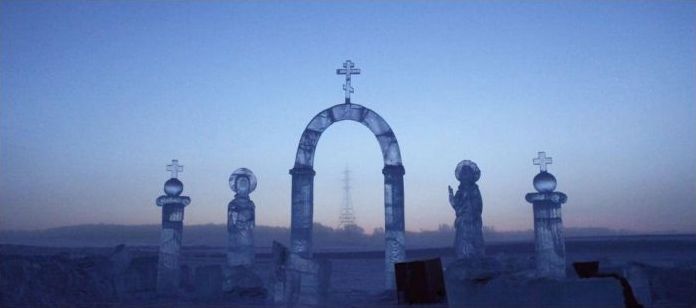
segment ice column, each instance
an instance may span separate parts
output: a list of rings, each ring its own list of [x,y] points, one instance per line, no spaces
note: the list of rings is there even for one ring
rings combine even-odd
[[[231,267],[242,265],[247,266],[252,265],[255,259],[254,236],[253,232],[255,227],[255,204],[249,199],[249,194],[255,190],[257,183],[257,179],[251,170],[245,168],[241,168],[234,171],[229,178],[229,183],[230,187],[236,194],[234,198],[228,205],[228,220],[227,224],[228,232],[228,240],[227,265]]]
[[[157,206],[162,207],[162,225],[158,263],[157,282],[157,293],[164,295],[176,295],[178,290],[180,269],[179,262],[179,258],[181,247],[184,213],[184,208],[190,204],[190,198],[186,196],[180,196],[183,190],[183,183],[177,179],[177,173],[183,171],[183,166],[179,165],[177,160],[173,160],[168,171],[172,171],[172,177],[166,181],[164,187],[165,195],[158,197],[156,201]]]
[[[539,157],[534,160],[534,164],[541,166],[541,172],[534,177],[533,184],[537,192],[526,194],[526,200],[533,204],[535,239],[536,261],[537,273],[539,276],[555,278],[564,278],[566,275],[565,248],[563,236],[563,228],[561,214],[561,205],[567,201],[567,196],[561,192],[554,192],[557,183],[555,177],[546,171],[546,164],[551,164],[551,158],[545,157],[545,152],[539,152]]]
[[[312,237],[313,215],[313,179],[315,175],[315,171],[311,168],[307,167],[295,167],[289,171],[292,176],[291,233],[291,252],[299,255],[305,258],[312,258]]]
[[[405,173],[404,167],[400,165],[386,165],[383,170],[385,184],[384,186],[385,202],[385,264],[386,268],[385,273],[386,277],[385,284],[386,289],[395,289],[395,269],[394,264],[406,260],[405,247],[405,236],[404,232],[405,228],[404,205],[404,186],[403,177]]]

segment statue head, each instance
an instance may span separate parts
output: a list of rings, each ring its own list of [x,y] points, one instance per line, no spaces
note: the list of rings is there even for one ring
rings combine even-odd
[[[252,171],[246,168],[241,168],[236,170],[230,175],[229,182],[230,187],[233,191],[239,195],[243,196],[247,196],[255,190],[257,184],[257,180],[255,176]]]
[[[455,177],[463,184],[473,184],[479,180],[481,174],[480,170],[477,165],[473,162],[469,160],[462,160],[457,166],[455,170]]]

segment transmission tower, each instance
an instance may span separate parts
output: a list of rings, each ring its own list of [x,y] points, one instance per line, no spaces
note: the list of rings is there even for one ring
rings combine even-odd
[[[338,228],[341,229],[345,228],[346,226],[355,225],[355,218],[352,201],[351,194],[350,176],[350,172],[348,168],[346,168],[344,171],[343,185],[344,193],[343,203],[340,212],[339,220],[339,224]]]

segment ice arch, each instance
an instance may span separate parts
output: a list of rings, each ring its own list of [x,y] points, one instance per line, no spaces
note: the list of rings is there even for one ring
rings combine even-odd
[[[349,103],[334,106],[319,113],[309,122],[302,135],[298,146],[294,168],[289,171],[292,176],[291,209],[291,252],[307,258],[312,258],[313,197],[314,179],[315,172],[313,169],[314,155],[319,139],[324,130],[336,122],[346,120],[356,121],[369,128],[378,140],[383,155],[384,165],[382,172],[384,176],[385,236],[385,265],[386,285],[387,289],[394,289],[394,263],[405,260],[405,245],[404,192],[403,178],[405,171],[401,161],[400,151],[396,137],[390,127],[383,118],[373,111],[360,105]]]

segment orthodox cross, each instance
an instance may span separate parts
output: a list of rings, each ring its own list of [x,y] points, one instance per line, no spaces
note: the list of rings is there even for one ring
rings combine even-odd
[[[535,165],[539,165],[540,167],[540,171],[542,172],[546,172],[547,170],[547,166],[548,164],[552,164],[552,158],[550,157],[546,157],[546,153],[544,152],[538,152],[538,157],[533,159],[533,164]]]
[[[343,64],[343,69],[337,69],[336,71],[337,75],[346,75],[346,82],[343,86],[343,90],[345,91],[345,103],[350,103],[350,94],[354,92],[354,90],[351,85],[351,75],[356,74],[360,74],[360,69],[354,68],[354,64],[351,60],[347,60]]]
[[[171,172],[171,178],[177,178],[179,172],[183,172],[183,165],[179,165],[179,163],[177,159],[173,159],[171,164],[167,165],[167,171]]]

